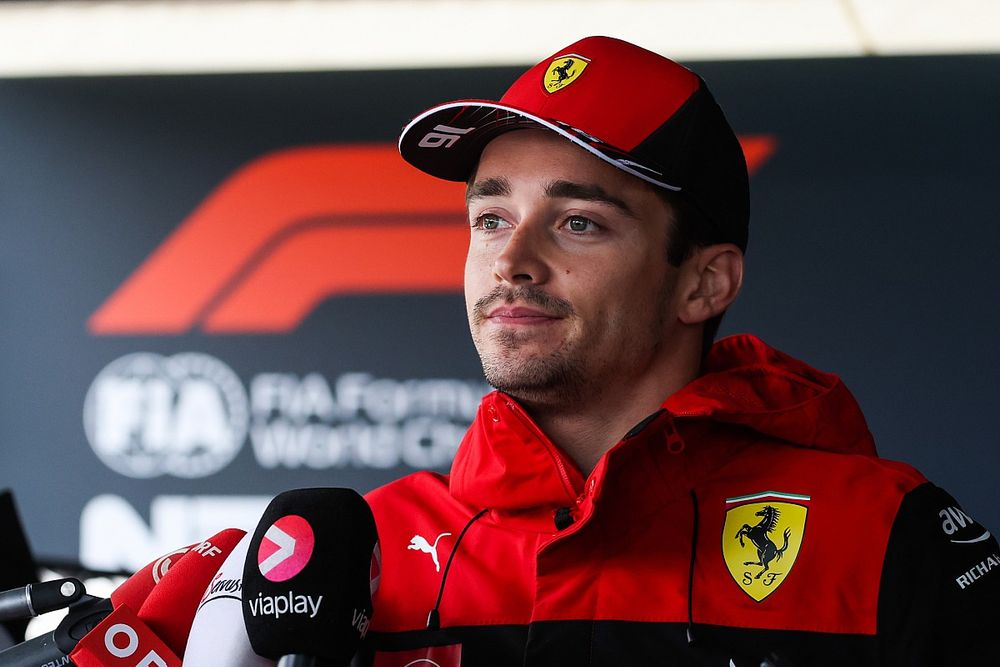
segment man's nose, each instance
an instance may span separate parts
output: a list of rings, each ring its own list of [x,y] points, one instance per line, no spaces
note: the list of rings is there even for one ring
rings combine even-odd
[[[546,257],[546,245],[544,226],[527,221],[521,221],[509,235],[506,243],[496,258],[494,264],[494,273],[497,278],[510,284],[540,284],[548,281],[550,269]]]

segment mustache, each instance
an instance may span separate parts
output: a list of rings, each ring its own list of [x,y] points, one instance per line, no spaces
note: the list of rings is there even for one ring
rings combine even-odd
[[[569,302],[549,294],[539,287],[528,285],[511,288],[503,285],[497,285],[494,289],[476,301],[473,307],[474,319],[476,323],[482,322],[487,316],[489,312],[496,304],[520,302],[536,306],[544,310],[547,314],[557,317],[567,317],[574,314],[574,310]]]

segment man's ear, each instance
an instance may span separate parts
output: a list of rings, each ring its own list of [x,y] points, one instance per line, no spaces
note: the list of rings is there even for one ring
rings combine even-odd
[[[697,324],[708,320],[724,312],[736,298],[742,286],[744,261],[742,251],[735,244],[719,244],[696,248],[690,257],[681,265],[678,283],[678,317],[684,324]]]

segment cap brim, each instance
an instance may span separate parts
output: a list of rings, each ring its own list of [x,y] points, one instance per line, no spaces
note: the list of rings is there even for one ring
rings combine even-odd
[[[401,133],[398,145],[401,156],[412,165],[430,175],[450,181],[467,182],[486,144],[498,136],[512,130],[539,127],[555,132],[602,160],[623,171],[654,185],[678,192],[680,187],[665,181],[661,172],[650,166],[639,163],[628,153],[566,124],[543,118],[523,109],[493,101],[481,100],[461,100],[432,107],[409,122]]]

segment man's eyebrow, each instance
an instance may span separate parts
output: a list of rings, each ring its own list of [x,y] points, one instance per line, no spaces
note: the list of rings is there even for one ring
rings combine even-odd
[[[612,195],[596,184],[585,184],[562,180],[557,180],[548,184],[545,189],[547,196],[557,198],[575,199],[594,202],[603,203],[615,207],[628,216],[635,218],[636,214],[625,201]]]
[[[479,198],[490,197],[508,196],[511,192],[510,182],[505,178],[501,177],[496,177],[476,181],[467,188],[466,199],[467,204]]]

